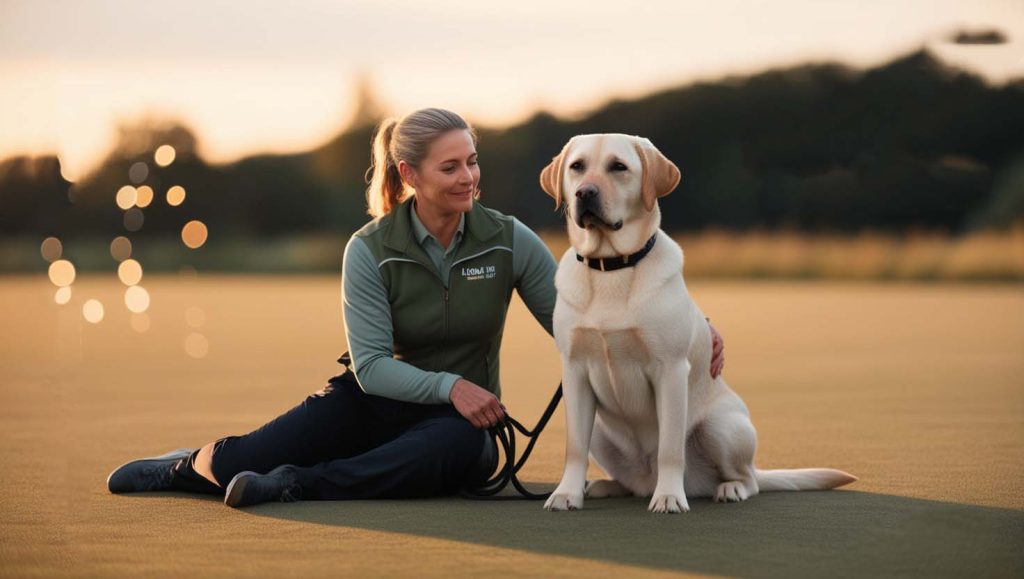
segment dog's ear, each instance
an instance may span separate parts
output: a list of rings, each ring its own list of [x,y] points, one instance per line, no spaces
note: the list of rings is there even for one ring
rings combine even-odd
[[[643,176],[641,195],[647,212],[653,210],[656,198],[667,195],[677,187],[681,178],[681,173],[677,166],[666,157],[646,138],[636,137],[635,147],[641,161]]]
[[[543,190],[549,195],[554,198],[556,203],[555,208],[556,210],[560,208],[562,199],[561,198],[562,164],[567,147],[567,145],[542,171],[540,175],[540,184]]]

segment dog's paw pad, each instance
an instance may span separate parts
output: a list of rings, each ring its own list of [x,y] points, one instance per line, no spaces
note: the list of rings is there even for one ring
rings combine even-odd
[[[582,495],[574,495],[566,493],[558,493],[550,495],[544,506],[545,510],[552,511],[569,511],[582,509],[583,499]]]
[[[679,497],[672,495],[655,495],[652,499],[649,505],[648,510],[655,513],[673,513],[688,512],[690,509],[687,500],[683,497]]]
[[[746,500],[750,497],[746,487],[742,482],[736,481],[728,481],[720,484],[717,489],[714,498],[715,502],[738,502]]]

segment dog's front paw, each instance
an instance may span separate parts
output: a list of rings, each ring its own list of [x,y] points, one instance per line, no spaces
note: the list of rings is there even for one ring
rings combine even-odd
[[[660,494],[656,493],[649,504],[648,511],[656,513],[673,513],[688,512],[690,509],[687,501],[684,495]]]
[[[557,489],[545,502],[544,508],[549,511],[555,511],[578,510],[582,508],[583,504],[583,493],[564,492]]]

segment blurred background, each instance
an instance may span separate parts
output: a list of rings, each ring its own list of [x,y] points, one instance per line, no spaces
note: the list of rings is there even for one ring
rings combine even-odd
[[[561,219],[537,185],[538,172],[572,134],[619,131],[646,136],[683,169],[681,188],[662,201],[663,227],[682,240],[690,276],[1024,281],[1024,4],[1016,0],[920,0],[847,2],[790,0],[703,3],[654,0],[630,7],[604,2],[387,2],[235,2],[3,1],[0,8],[0,272],[44,271],[62,259],[61,270],[112,272],[128,258],[151,271],[337,272],[346,237],[365,222],[364,179],[373,127],[382,118],[429,106],[450,107],[476,124],[480,137],[483,201],[541,231],[557,253],[564,248]]]
[[[550,575],[654,576],[661,569],[735,576],[892,575],[1024,575],[1020,549],[1024,500],[1024,141],[1024,2],[1017,0],[442,1],[0,0],[0,358],[0,576],[241,575],[482,575],[540,568]],[[567,520],[538,526],[538,507],[425,501],[414,506],[288,505],[236,517],[217,502],[171,494],[136,500],[108,494],[103,481],[124,460],[250,431],[307,396],[340,370],[334,359],[346,349],[339,291],[343,245],[367,219],[364,193],[372,130],[381,118],[430,106],[449,107],[478,127],[483,202],[535,227],[557,255],[565,250],[564,227],[537,175],[572,134],[619,131],[648,137],[683,170],[681,186],[661,201],[663,225],[684,247],[687,288],[727,341],[726,379],[742,396],[757,424],[759,467],[839,467],[862,478],[847,491],[803,497],[765,495],[737,509],[700,504],[685,518],[652,527],[639,498],[587,510],[596,535]],[[502,347],[503,404],[527,426],[541,416],[561,373],[557,350],[520,301],[512,301]],[[553,485],[561,475],[565,421],[556,415],[535,449],[522,480]]]

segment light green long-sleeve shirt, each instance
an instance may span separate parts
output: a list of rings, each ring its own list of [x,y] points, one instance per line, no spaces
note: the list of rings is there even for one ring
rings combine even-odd
[[[375,258],[362,238],[353,235],[346,247],[343,268],[342,296],[346,335],[350,352],[355,363],[357,380],[364,391],[371,394],[420,403],[447,404],[451,388],[461,376],[447,372],[428,372],[394,358],[393,326],[387,292]],[[552,334],[552,315],[556,297],[554,276],[557,265],[551,253],[537,235],[518,220],[514,220],[512,253],[516,289],[526,306],[548,333]],[[446,250],[426,229],[412,211],[412,223],[415,239],[441,273],[447,271],[462,239],[465,220],[464,216],[452,242]]]

